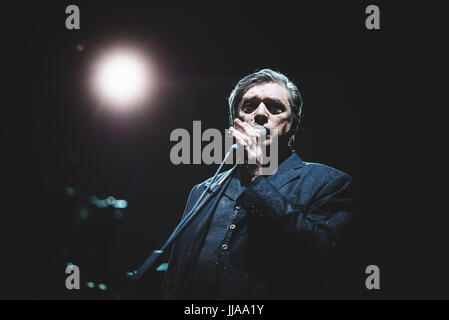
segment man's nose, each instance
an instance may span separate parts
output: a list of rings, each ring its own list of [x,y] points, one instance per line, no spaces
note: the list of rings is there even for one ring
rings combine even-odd
[[[268,122],[268,110],[263,102],[262,101],[256,110],[254,117],[254,119],[255,123],[259,125],[263,125]]]

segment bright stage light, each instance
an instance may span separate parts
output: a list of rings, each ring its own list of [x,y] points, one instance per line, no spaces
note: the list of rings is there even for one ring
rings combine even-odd
[[[148,65],[143,56],[134,51],[121,49],[107,54],[101,57],[95,68],[94,75],[94,86],[96,93],[100,98],[103,105],[118,107],[127,107],[141,103],[148,94],[150,80],[149,75]]]

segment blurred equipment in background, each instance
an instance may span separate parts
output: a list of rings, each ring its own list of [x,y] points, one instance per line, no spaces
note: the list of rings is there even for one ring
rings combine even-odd
[[[58,265],[61,261],[66,261],[67,265],[74,264],[80,268],[81,280],[81,290],[78,291],[76,296],[81,299],[90,298],[104,298],[108,299],[112,298],[113,292],[111,285],[113,281],[110,268],[111,252],[112,245],[116,231],[129,203],[124,199],[117,199],[112,195],[102,198],[94,195],[88,196],[71,186],[64,187],[65,195],[65,201],[63,205],[67,210],[65,213],[67,218],[65,240],[63,245],[61,245],[61,254],[58,260]],[[69,292],[65,294],[70,298],[74,298],[73,292]],[[57,265],[54,270],[58,272]]]

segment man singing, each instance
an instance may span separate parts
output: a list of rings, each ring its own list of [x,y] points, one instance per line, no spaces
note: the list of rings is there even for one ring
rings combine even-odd
[[[302,110],[302,99],[298,88],[284,75],[269,69],[264,69],[246,76],[239,81],[229,97],[230,132],[240,148],[244,148],[246,163],[238,166],[231,174],[229,180],[207,205],[198,214],[177,240],[172,251],[167,272],[161,288],[161,297],[167,299],[283,299],[320,297],[324,294],[332,253],[338,245],[339,232],[350,218],[353,204],[351,176],[326,165],[304,162],[291,148],[301,120]],[[278,143],[278,166],[276,172],[270,175],[264,174],[262,145],[269,146],[274,140]],[[190,193],[184,214],[189,211],[210,183],[210,179],[195,186]],[[263,140],[260,131],[255,129],[256,125],[263,126],[268,134]]]

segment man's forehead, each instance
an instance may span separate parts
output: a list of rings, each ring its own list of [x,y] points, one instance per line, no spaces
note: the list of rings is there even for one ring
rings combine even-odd
[[[251,99],[256,97],[263,100],[269,98],[283,101],[285,103],[289,103],[289,93],[287,89],[286,89],[284,85],[276,82],[266,82],[264,83],[258,84],[252,87],[243,95],[242,99]]]

